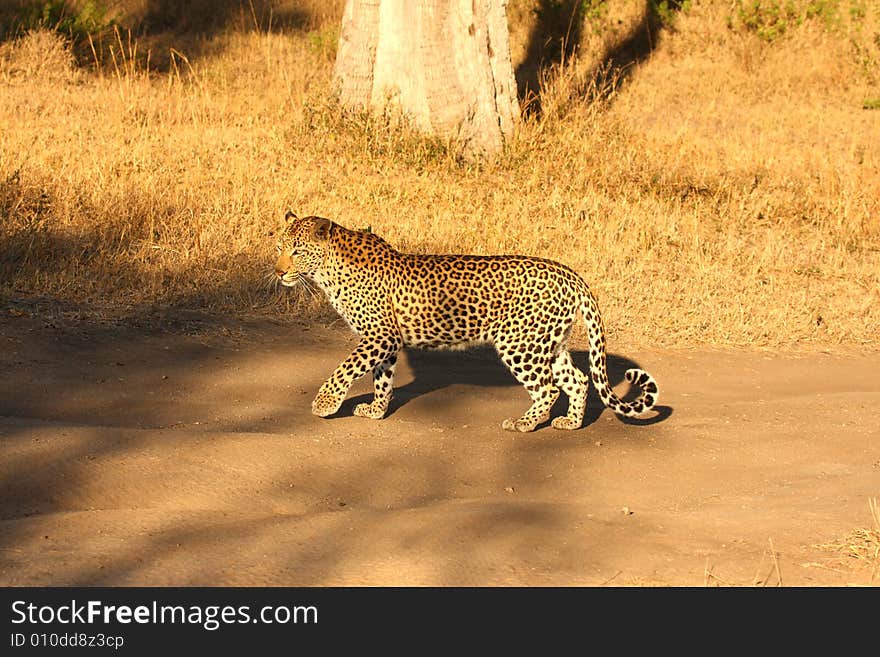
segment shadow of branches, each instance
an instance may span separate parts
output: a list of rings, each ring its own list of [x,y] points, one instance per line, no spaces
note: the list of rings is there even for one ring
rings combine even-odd
[[[536,111],[540,109],[539,93],[542,72],[568,60],[575,55],[580,42],[583,25],[585,3],[581,0],[542,0],[534,11],[535,19],[529,34],[525,57],[515,71],[520,101],[527,106],[537,103]]]
[[[661,29],[669,25],[674,18],[674,14],[682,9],[686,0],[668,0],[661,5],[657,0],[646,0],[642,18],[621,40],[602,55],[601,62],[593,71],[599,88],[606,88],[610,81],[613,85],[612,91],[616,91],[626,80],[633,69],[648,59],[656,48]]]
[[[542,113],[541,92],[542,83],[549,72],[560,67],[578,56],[585,23],[593,12],[598,12],[605,0],[542,0],[535,11],[536,17],[529,38],[525,58],[516,71],[519,97],[527,115],[540,117]],[[644,0],[644,6],[639,19],[626,34],[611,44],[599,57],[597,63],[581,88],[585,90],[602,90],[603,95],[613,93],[625,82],[633,68],[649,58],[657,46],[660,31],[671,24],[675,16],[683,7],[685,0]]]
[[[198,241],[194,239],[192,218],[167,223],[164,229],[157,228],[157,217],[187,210],[152,205],[140,206],[128,198],[128,205],[117,212],[111,208],[95,206],[93,201],[84,197],[76,200],[80,220],[68,223],[62,213],[68,202],[59,190],[35,180],[22,181],[17,171],[0,182],[0,292],[10,296],[44,296],[48,292],[58,301],[79,302],[86,300],[152,314],[158,307],[171,314],[179,310],[255,309],[288,304],[291,297],[282,291],[271,274],[272,229],[245,249],[217,251],[207,248],[195,259],[177,251],[192,251]]]

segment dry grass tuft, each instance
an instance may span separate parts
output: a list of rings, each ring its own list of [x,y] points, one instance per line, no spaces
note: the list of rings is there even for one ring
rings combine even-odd
[[[854,530],[841,539],[827,543],[816,545],[817,548],[837,553],[845,560],[854,559],[872,568],[875,573],[880,569],[880,512],[876,498],[870,498],[869,503],[874,525],[873,529],[862,528]]]
[[[28,33],[14,43],[0,43],[0,79],[9,84],[17,83],[22,84],[37,79],[48,81],[73,81],[79,72],[75,65],[75,59],[67,42],[56,33],[48,30],[39,30]]]
[[[286,208],[327,216],[351,227],[370,227],[401,249],[422,252],[528,253],[558,259],[578,269],[597,291],[614,341],[660,345],[877,345],[880,331],[880,112],[863,108],[879,96],[880,8],[867,5],[863,17],[831,27],[815,19],[793,26],[769,43],[735,22],[729,1],[693,1],[640,50],[641,3],[611,0],[580,29],[578,55],[568,55],[540,75],[540,115],[529,115],[502,157],[478,164],[462,160],[456,140],[421,137],[395,119],[347,115],[331,102],[333,60],[342,2],[280,0],[255,3],[222,3],[224,20],[196,25],[154,9],[175,3],[118,2],[118,28],[96,49],[92,66],[75,68],[66,42],[45,31],[0,46],[0,294],[49,296],[66,301],[265,312],[313,312],[317,302],[284,294],[267,281],[274,233]],[[517,0],[509,7],[514,52],[525,58],[536,3]]]

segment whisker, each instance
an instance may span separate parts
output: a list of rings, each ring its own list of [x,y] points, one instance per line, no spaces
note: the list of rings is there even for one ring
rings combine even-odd
[[[309,300],[313,300],[314,296],[313,292],[308,286],[302,279],[298,279],[297,286],[300,292],[301,296],[306,298]]]
[[[312,302],[316,302],[320,300],[320,295],[314,283],[304,276],[300,274],[298,277],[298,282],[302,288],[308,294],[309,298]]]

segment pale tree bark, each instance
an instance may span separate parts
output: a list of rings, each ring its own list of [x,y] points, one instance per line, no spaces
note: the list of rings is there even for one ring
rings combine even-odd
[[[346,0],[335,70],[339,99],[344,106],[382,111],[400,110],[422,131],[460,139],[468,150],[492,153],[499,151],[519,120],[519,108],[510,52],[505,0]]]

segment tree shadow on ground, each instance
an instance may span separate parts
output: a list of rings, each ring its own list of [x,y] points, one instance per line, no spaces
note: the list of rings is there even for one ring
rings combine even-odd
[[[585,3],[581,0],[542,0],[536,12],[536,21],[529,37],[526,56],[515,72],[520,100],[526,114],[540,118],[542,114],[540,93],[542,79],[549,71],[576,56],[583,31]],[[609,95],[618,89],[627,79],[634,67],[650,58],[657,45],[660,31],[682,7],[686,0],[669,0],[661,6],[656,0],[645,0],[641,18],[626,34],[603,53],[588,78],[589,82],[584,88],[602,90],[604,95]]]
[[[77,315],[90,312],[89,304],[80,303],[88,298],[96,315],[101,316],[103,311],[134,324],[144,323],[155,324],[157,319],[165,317],[172,323],[188,311],[251,310],[275,308],[289,303],[291,296],[281,289],[272,275],[274,229],[267,229],[262,254],[257,243],[252,250],[235,253],[208,251],[194,269],[187,263],[149,263],[153,256],[160,256],[163,247],[143,248],[163,238],[153,227],[163,208],[131,210],[129,216],[117,221],[87,199],[80,202],[85,217],[105,217],[104,221],[83,221],[75,228],[70,228],[56,208],[64,207],[63,194],[51,186],[32,181],[22,182],[17,172],[5,180],[0,179],[0,279],[0,298],[20,299],[22,304],[61,310],[66,306]],[[51,263],[52,283],[47,283],[47,263]],[[186,231],[185,219],[180,219],[177,229]],[[307,295],[300,290],[293,297]]]
[[[534,11],[535,21],[529,34],[525,57],[515,71],[519,100],[532,112],[540,114],[540,86],[543,72],[569,59],[576,54],[583,27],[583,0],[542,0]]]
[[[272,0],[220,0],[149,0],[143,12],[129,18],[127,25],[144,49],[151,51],[150,64],[153,69],[164,72],[174,65],[172,51],[183,54],[190,61],[202,56],[214,54],[218,48],[214,38],[220,33],[253,31],[278,33],[293,32],[304,32],[314,28],[318,21],[317,17],[298,3],[286,2],[282,3]]]
[[[664,7],[664,11],[659,11],[657,0],[646,0],[642,19],[616,44],[604,53],[600,64],[594,69],[592,78],[596,81],[596,87],[611,92],[617,91],[637,66],[650,58],[657,46],[660,32],[673,17],[675,13],[680,11],[686,0],[668,0]]]

